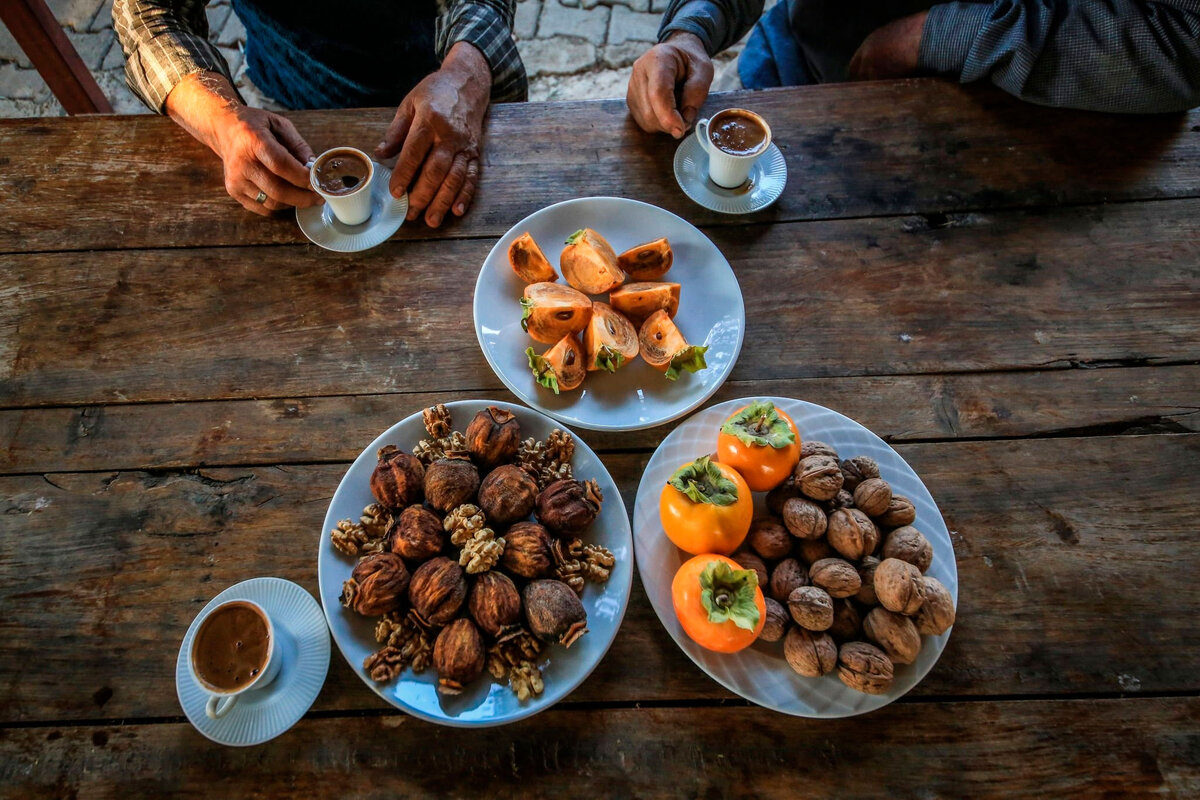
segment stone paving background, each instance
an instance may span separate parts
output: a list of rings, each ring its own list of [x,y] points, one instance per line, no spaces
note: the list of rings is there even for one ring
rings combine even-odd
[[[632,63],[654,42],[666,0],[518,0],[514,34],[530,77],[530,99],[535,101],[624,97]],[[125,85],[122,51],[112,30],[111,0],[48,0],[49,6],[118,113],[148,113],[146,109]],[[0,24],[0,117],[58,116],[65,113],[5,27]],[[240,78],[244,29],[226,0],[216,0],[207,7],[212,39],[217,43],[236,77]],[[718,67],[730,63],[739,47],[718,57]]]

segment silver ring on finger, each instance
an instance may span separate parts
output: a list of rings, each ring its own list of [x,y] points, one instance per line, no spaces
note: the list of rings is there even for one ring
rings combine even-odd
[[[264,191],[260,190],[255,198],[255,202],[259,204],[264,204],[268,198],[268,195]]]

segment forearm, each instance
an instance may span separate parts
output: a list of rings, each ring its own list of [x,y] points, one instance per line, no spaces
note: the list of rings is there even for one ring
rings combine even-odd
[[[243,105],[230,81],[223,75],[213,72],[203,71],[190,74],[177,83],[166,99],[165,108],[167,114],[194,137],[220,156],[222,151],[218,133],[230,118],[236,115],[236,109]]]
[[[657,38],[661,43],[672,33],[677,31],[691,33],[699,38],[710,57],[734,44],[751,29],[761,14],[764,6],[763,0],[671,0],[662,20]]]
[[[444,68],[461,42],[471,45],[487,66],[491,100],[498,102],[526,100],[528,92],[528,82],[524,67],[512,37],[512,28],[515,12],[515,0],[449,0],[445,11],[437,19],[435,42],[436,53]]]

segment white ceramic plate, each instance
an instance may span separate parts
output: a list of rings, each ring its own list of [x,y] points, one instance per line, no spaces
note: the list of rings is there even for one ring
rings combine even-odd
[[[327,533],[343,518],[357,519],[365,506],[373,502],[368,479],[377,463],[377,449],[392,443],[408,451],[426,435],[420,411],[389,428],[365,449],[344,475],[327,512],[320,540],[318,566],[321,600],[334,640],[355,673],[387,702],[420,718],[445,725],[484,727],[516,721],[544,710],[566,696],[588,676],[609,649],[624,616],[632,580],[632,536],[625,508],[616,485],[594,452],[577,436],[573,467],[577,478],[596,480],[604,495],[601,513],[583,539],[605,546],[614,554],[617,563],[605,585],[588,583],[582,597],[590,630],[568,649],[553,645],[544,649],[541,662],[545,687],[543,695],[521,703],[506,684],[496,683],[486,672],[457,697],[447,697],[436,692],[437,677],[432,666],[419,675],[407,669],[392,683],[377,684],[362,669],[364,659],[379,648],[372,634],[376,620],[360,616],[342,607],[339,600],[343,582],[348,578],[357,560],[335,551]],[[510,410],[520,421],[523,438],[545,439],[558,425],[543,415],[517,405],[500,402],[460,401],[447,404],[456,430],[463,430],[478,411],[492,405]]]
[[[809,679],[794,672],[783,659],[781,643],[760,642],[736,654],[718,654],[698,646],[683,631],[672,608],[671,581],[677,569],[689,556],[667,540],[659,518],[659,496],[671,474],[684,463],[715,451],[719,425],[732,413],[756,397],[727,401],[702,411],[677,428],[661,443],[646,467],[638,491],[634,516],[638,569],[647,594],[659,618],[679,646],[703,670],[728,689],[761,706],[792,715],[821,718],[846,717],[879,709],[906,693],[930,671],[944,649],[951,630],[939,636],[923,636],[923,646],[914,665],[896,665],[894,686],[884,695],[869,695],[849,689],[833,674]],[[865,454],[877,460],[881,474],[897,493],[910,498],[918,511],[914,525],[929,539],[935,553],[927,574],[943,582],[957,603],[957,572],[952,543],[943,520],[928,490],[907,463],[880,438],[849,418],[818,405],[786,398],[766,397],[793,418],[804,440],[822,441],[833,446],[842,458]],[[756,495],[756,508],[762,507],[763,495]]]
[[[494,372],[512,392],[531,406],[569,424],[596,430],[634,430],[656,426],[691,412],[711,396],[727,378],[740,352],[745,328],[743,301],[737,279],[723,255],[705,235],[685,220],[655,206],[623,198],[597,197],[564,201],[534,213],[510,229],[491,250],[479,274],[474,295],[474,320],[479,343]],[[556,269],[563,244],[572,232],[589,226],[606,238],[617,252],[666,236],[674,253],[674,264],[663,280],[682,284],[680,307],[675,320],[685,338],[691,343],[708,345],[706,369],[671,382],[639,358],[614,373],[591,372],[580,389],[556,395],[535,383],[524,351],[532,345],[539,354],[550,347],[533,341],[520,327],[523,284],[508,264],[507,252],[512,240],[529,231]]]

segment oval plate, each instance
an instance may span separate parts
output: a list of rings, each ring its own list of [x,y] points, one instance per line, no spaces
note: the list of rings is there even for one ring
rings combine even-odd
[[[628,518],[618,488],[594,452],[577,435],[573,467],[577,477],[596,480],[605,496],[601,512],[584,539],[611,549],[617,563],[607,584],[587,584],[582,598],[590,631],[569,648],[549,647],[542,654],[545,693],[522,704],[507,686],[494,682],[486,672],[457,697],[438,695],[436,674],[432,667],[417,675],[407,668],[394,682],[378,684],[363,671],[363,660],[379,648],[373,634],[376,619],[360,616],[342,607],[339,600],[343,582],[348,579],[356,560],[334,550],[327,533],[343,518],[357,519],[365,506],[373,502],[368,480],[377,462],[377,449],[392,443],[408,451],[426,435],[420,411],[392,426],[368,446],[346,472],[330,504],[320,538],[318,567],[321,602],[335,642],[355,673],[376,693],[394,706],[429,721],[452,726],[481,727],[510,723],[542,711],[567,695],[589,675],[610,647],[626,611],[632,578],[632,537]],[[558,425],[545,416],[515,404],[471,400],[447,403],[456,429],[463,430],[478,411],[493,405],[514,412],[521,425],[523,438],[545,439]]]
[[[789,398],[766,397],[731,400],[706,409],[675,429],[659,446],[646,467],[639,487],[634,515],[638,569],[646,592],[662,624],[689,657],[721,685],[756,704],[788,714],[818,718],[836,718],[865,713],[887,705],[919,683],[937,661],[952,631],[948,630],[940,636],[923,636],[922,649],[914,665],[896,665],[893,688],[883,695],[869,695],[847,688],[835,674],[809,679],[794,672],[783,659],[781,643],[760,642],[736,654],[719,654],[700,647],[684,633],[673,611],[670,583],[679,566],[690,557],[667,540],[659,518],[659,497],[669,478],[682,464],[715,451],[719,426],[728,416],[754,399],[768,399],[794,419],[803,440],[823,441],[837,449],[841,458],[867,454],[878,462],[881,474],[897,493],[910,498],[917,510],[915,525],[931,542],[935,556],[926,574],[943,582],[957,603],[957,569],[949,533],[933,499],[915,472],[890,446],[857,422],[821,406]],[[764,495],[756,494],[756,510],[762,510]]]

